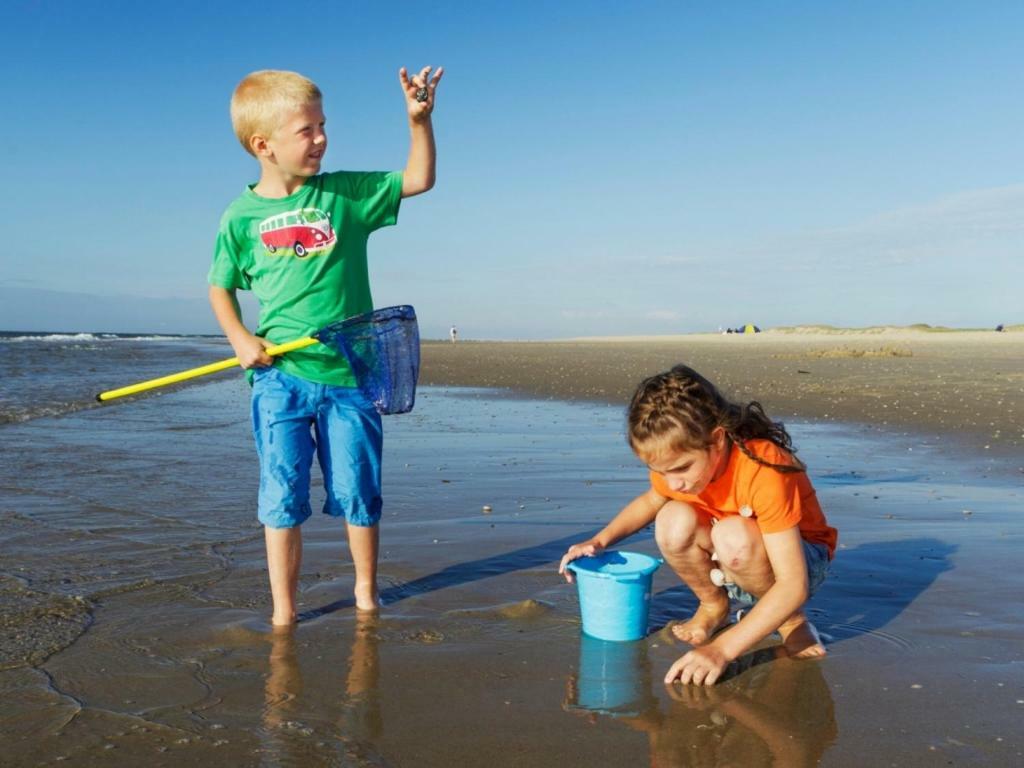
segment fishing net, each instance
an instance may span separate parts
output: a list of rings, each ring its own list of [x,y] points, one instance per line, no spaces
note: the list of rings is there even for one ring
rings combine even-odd
[[[385,415],[406,413],[413,409],[420,359],[419,334],[415,312],[412,306],[404,305],[379,309],[332,324],[314,335],[320,342],[344,353],[352,368],[360,389],[374,404],[378,412]]]

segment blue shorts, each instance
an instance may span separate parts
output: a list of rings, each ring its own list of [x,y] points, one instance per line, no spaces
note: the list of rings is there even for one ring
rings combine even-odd
[[[374,405],[357,389],[319,384],[268,367],[255,369],[252,381],[252,420],[260,466],[258,517],[261,523],[272,528],[289,528],[302,524],[310,515],[310,470],[315,452],[322,471],[326,493],[324,513],[337,517],[343,516],[351,524],[363,527],[377,525],[382,509],[381,486],[382,424]]]
[[[829,551],[827,545],[802,540],[804,555],[807,566],[808,580],[808,598],[812,595],[825,579],[830,568]],[[757,598],[734,583],[726,583],[725,585],[730,599],[738,602],[743,605],[750,606],[756,604]]]

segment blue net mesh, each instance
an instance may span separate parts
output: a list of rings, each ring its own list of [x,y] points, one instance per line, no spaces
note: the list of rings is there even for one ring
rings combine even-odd
[[[332,324],[314,335],[320,342],[344,353],[353,370],[360,389],[374,404],[380,414],[397,414],[409,412],[413,408],[420,361],[419,333],[414,308],[406,305],[379,309]]]

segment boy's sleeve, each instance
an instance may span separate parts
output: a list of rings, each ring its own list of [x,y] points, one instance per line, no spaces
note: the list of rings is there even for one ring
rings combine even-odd
[[[251,287],[249,277],[245,274],[240,265],[241,246],[232,231],[229,223],[225,221],[221,225],[215,243],[213,259],[207,278],[209,284],[229,290],[239,289],[248,291]]]
[[[369,231],[396,224],[400,205],[403,175],[401,172],[346,172],[342,171],[332,175],[334,181],[343,188],[338,191],[353,204],[357,216]]]

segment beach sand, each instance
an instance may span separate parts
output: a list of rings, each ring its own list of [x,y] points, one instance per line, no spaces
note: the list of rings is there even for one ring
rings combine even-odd
[[[422,383],[505,388],[535,396],[626,404],[640,379],[684,362],[708,377],[735,400],[758,399],[775,419],[801,418],[827,422],[856,422],[890,434],[909,431],[962,438],[965,445],[982,456],[994,455],[1024,468],[1024,359],[1024,332],[955,331],[920,331],[898,328],[880,328],[868,331],[768,331],[757,334],[700,334],[664,337],[633,337],[543,342],[491,342],[425,343]]]
[[[933,766],[1010,766],[1024,761],[1024,592],[1015,564],[1023,540],[1019,467],[1021,360],[1017,338],[869,342],[908,348],[911,356],[882,358],[817,353],[861,341],[763,336],[424,346],[424,387],[412,414],[387,419],[380,586],[386,604],[377,618],[358,617],[351,606],[352,571],[339,525],[317,513],[306,525],[299,626],[291,632],[271,631],[261,531],[253,514],[257,479],[243,384],[233,378],[103,408],[5,426],[0,509],[0,683],[4,765],[473,766]],[[663,671],[685,650],[663,628],[694,608],[693,600],[664,567],[655,576],[649,638],[633,644],[599,644],[581,635],[576,593],[554,571],[567,545],[591,535],[646,484],[645,472],[624,444],[622,404],[638,378],[684,359],[740,396],[763,392],[769,412],[787,419],[841,543],[831,575],[808,607],[830,650],[823,662],[777,659],[770,637],[712,690],[662,686]],[[657,553],[649,531],[626,543],[630,550]],[[894,411],[881,430],[873,420],[885,403]],[[986,418],[1005,426],[992,443]],[[1015,433],[998,414],[1016,413]],[[913,391],[921,406],[898,405]],[[974,388],[967,369],[987,380]]]

